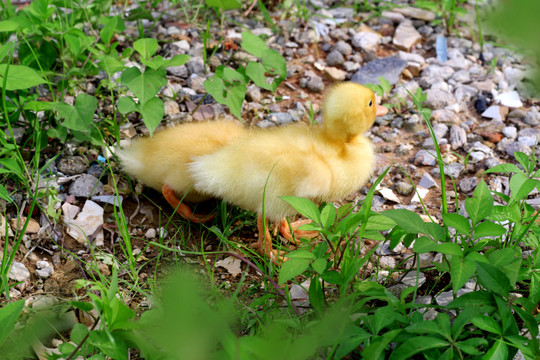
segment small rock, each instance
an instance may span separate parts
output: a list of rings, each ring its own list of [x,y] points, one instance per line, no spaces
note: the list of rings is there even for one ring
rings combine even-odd
[[[466,83],[470,81],[470,74],[468,71],[464,70],[461,70],[454,73],[451,78],[455,81],[459,83]]]
[[[466,193],[472,192],[476,187],[478,184],[478,179],[475,177],[467,177],[459,181],[459,186],[462,191]]]
[[[464,165],[460,163],[455,162],[445,165],[443,169],[445,175],[450,176],[454,179],[456,179],[460,176],[464,169]],[[440,177],[440,169],[436,166],[431,172],[434,176],[439,177]]]
[[[187,67],[185,66],[187,65],[182,65],[180,66],[176,66],[168,67],[166,68],[167,72],[174,76],[182,78],[186,78],[189,76],[189,72]]]
[[[342,55],[344,56],[348,56],[351,55],[352,51],[352,47],[346,42],[342,40],[340,40],[334,45],[333,50],[338,52]],[[327,60],[328,62],[328,57]]]
[[[414,147],[410,144],[399,144],[395,150],[395,153],[398,155],[407,155],[413,148]]]
[[[448,91],[437,89],[428,89],[427,92],[427,98],[425,102],[425,106],[434,109],[441,109],[445,107],[456,103],[455,97]]]
[[[394,256],[380,256],[378,259],[378,263],[381,268],[386,269],[394,269],[396,266],[396,260]]]
[[[460,121],[460,117],[453,111],[445,109],[436,109],[431,112],[431,118],[432,120],[442,124],[454,125],[459,123]]]
[[[171,43],[172,45],[177,47],[180,51],[180,52],[187,53],[190,49],[190,45],[188,41],[186,40],[182,40],[174,42]]]
[[[423,20],[429,23],[435,20],[435,13],[432,12],[424,9],[422,9],[415,7],[405,7],[401,8],[397,7],[392,10],[407,17],[416,19]]]
[[[32,218],[30,218],[25,233],[28,234],[34,234],[38,233],[41,227],[40,226],[38,222]],[[11,219],[11,226],[13,230],[18,231],[22,231],[26,218],[24,217],[20,217],[22,218],[15,218]]]
[[[8,276],[11,279],[18,282],[23,282],[29,280],[31,275],[30,272],[23,263],[15,261],[13,261]]]
[[[505,149],[506,153],[511,156],[513,156],[516,151],[522,152],[528,154],[530,154],[531,150],[531,148],[525,144],[518,142],[514,141],[510,143],[505,147]]]
[[[434,125],[433,126],[433,131],[437,139],[438,140],[439,140],[443,139],[448,131],[448,126],[444,125],[446,124],[439,123]]]
[[[157,232],[155,228],[151,228],[147,230],[144,236],[148,239],[154,239],[156,238]]]
[[[437,164],[437,161],[435,157],[427,151],[422,149],[423,150],[420,150],[416,153],[414,162],[416,165],[420,165],[433,166]]]
[[[99,194],[103,192],[103,184],[95,177],[91,175],[87,174],[83,174],[75,180],[70,186],[68,192],[69,194],[77,197],[81,197],[88,198],[94,194]]]
[[[438,187],[438,185],[437,183],[429,173],[424,173],[418,185],[424,188],[429,189],[432,187]]]
[[[359,48],[363,49],[367,51],[374,51],[376,47],[381,41],[381,36],[373,31],[362,31],[355,34],[352,39],[352,44],[355,48]]]
[[[36,274],[41,278],[47,278],[51,276],[54,272],[54,267],[47,261],[37,261],[36,264]]]
[[[88,168],[87,162],[80,156],[67,156],[60,159],[57,165],[58,170],[64,174],[69,175],[76,175],[85,172]]]
[[[511,92],[507,92],[501,93],[496,96],[495,95],[495,100],[500,102],[501,104],[502,105],[507,107],[518,108],[523,106],[523,104],[520,99],[519,94],[515,91],[509,91]]]
[[[479,95],[475,101],[474,106],[478,114],[481,114],[487,110],[487,100],[483,95]]]
[[[497,165],[499,165],[502,163],[498,158],[494,157],[490,157],[485,160],[485,165],[487,169],[489,169]]]
[[[93,237],[103,224],[103,215],[104,211],[103,208],[96,203],[88,199],[85,203],[83,208],[76,219],[70,220],[64,219],[64,221],[68,227],[67,233],[81,243],[86,243],[89,238]]]
[[[447,66],[443,66],[431,64],[424,69],[421,74],[423,79],[427,79],[428,84],[430,88],[432,84],[436,82],[435,79],[445,80],[449,79],[455,72],[451,67]]]
[[[507,138],[514,139],[517,137],[517,130],[515,126],[506,126],[508,127],[504,127],[502,130],[503,135],[507,137]]]
[[[246,91],[246,99],[253,102],[260,103],[262,98],[261,89],[257,86],[253,84],[249,85]]]
[[[425,275],[421,272],[417,276],[416,272],[412,271],[413,272],[410,272],[401,279],[401,282],[409,286],[416,286],[420,287],[426,280],[426,279]]]
[[[335,50],[332,50],[326,57],[326,62],[328,66],[337,66],[342,65],[345,61],[344,57],[343,56],[339,51]]]
[[[238,276],[242,272],[241,267],[241,260],[237,258],[232,256],[229,256],[224,259],[217,261],[215,265],[218,267],[222,267],[224,268],[234,277]]]
[[[386,10],[381,13],[381,16],[390,20],[394,23],[399,23],[406,19],[405,18],[405,17],[402,13]]]
[[[421,199],[423,200],[429,192],[429,190],[421,187],[417,185],[416,190],[416,191],[412,199],[411,200],[411,204],[413,203],[420,202],[420,198]]]
[[[5,218],[0,213],[0,239],[4,239],[6,237],[6,227]],[[8,234],[7,235],[10,237],[14,236],[13,231],[12,233],[11,227],[7,227]]]
[[[464,145],[467,144],[467,138],[465,130],[461,127],[457,125],[452,125],[450,129],[450,143],[451,147],[455,150],[460,148]]]
[[[416,133],[417,133],[422,130],[422,124],[418,115],[415,114],[408,118],[404,121],[404,129],[409,132]]]
[[[397,203],[401,203],[400,199],[396,196],[392,190],[388,188],[378,188],[378,190],[379,194],[383,196],[384,199]]]
[[[267,116],[267,120],[269,120],[280,125],[286,125],[292,123],[296,121],[299,121],[299,118],[295,117],[293,112],[277,112],[276,113],[272,113]]]
[[[454,95],[456,99],[459,103],[468,103],[478,92],[478,90],[472,86],[460,84],[456,88],[454,92]]]
[[[329,78],[334,81],[344,81],[346,78],[347,74],[348,73],[344,71],[334,67],[326,67],[324,71],[326,75],[328,75]]]
[[[418,54],[402,51],[400,50],[398,53],[398,58],[399,58],[408,62],[408,64],[413,63],[417,63],[421,65],[425,63],[425,61],[424,57]]]
[[[524,121],[527,125],[533,126],[537,126],[540,125],[540,113],[536,107],[532,107],[527,113],[525,116]]]
[[[487,118],[489,118],[504,121],[508,112],[508,108],[502,107],[497,105],[493,105],[489,107],[480,115]]]
[[[324,84],[321,77],[317,75],[311,71],[307,71],[305,75],[307,77],[306,86],[310,91],[315,92],[322,92],[324,89]]]
[[[396,183],[395,188],[395,189],[398,194],[406,196],[411,194],[414,188],[413,185],[408,182],[404,181],[400,181]]]
[[[396,28],[393,39],[393,44],[402,49],[407,51],[423,37],[414,27],[409,21],[404,21]]]
[[[403,60],[393,57],[388,57],[386,58],[378,59],[371,61],[362,67],[355,73],[351,79],[351,81],[361,84],[366,84],[368,83],[375,84],[379,83],[378,77],[381,76],[390,82],[390,84],[397,84],[400,75],[408,63]]]

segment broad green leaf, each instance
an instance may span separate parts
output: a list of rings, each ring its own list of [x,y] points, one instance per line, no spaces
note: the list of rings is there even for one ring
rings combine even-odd
[[[123,97],[118,100],[117,109],[123,114],[127,114],[131,112],[136,111],[138,108],[137,103],[130,97]]]
[[[144,123],[149,132],[151,136],[160,123],[163,118],[164,112],[164,105],[161,99],[155,97],[142,104],[141,109],[141,114],[143,118]]]
[[[512,309],[516,312],[523,321],[525,326],[530,332],[530,334],[534,337],[538,337],[539,333],[539,326],[537,321],[534,316],[519,306],[515,305],[512,305]]]
[[[334,223],[336,216],[336,210],[332,203],[325,205],[321,212],[320,217],[323,228],[327,229],[331,227]]]
[[[278,279],[278,284],[281,285],[295,277],[301,274],[307,270],[312,260],[307,258],[293,258],[285,262],[284,262],[281,268]]]
[[[445,213],[447,214],[443,214],[443,220],[444,224],[457,230],[460,234],[464,235],[468,235],[468,234],[470,230],[470,224],[468,220],[464,217],[463,216],[456,213]]]
[[[334,356],[334,359],[339,360],[341,359],[354,350],[366,340],[372,337],[372,335],[360,327],[349,324],[345,328],[338,348]]]
[[[462,247],[454,243],[442,243],[437,246],[436,251],[443,254],[450,255],[458,256],[462,257],[463,255],[463,251]]]
[[[321,278],[326,282],[333,284],[340,285],[342,285],[344,280],[342,275],[338,272],[334,270],[328,270],[321,274]]]
[[[498,268],[490,264],[485,263],[481,262],[476,262],[476,265],[478,277],[478,282],[488,290],[493,292],[503,297],[507,297],[510,289],[510,284],[509,280],[505,274]]]
[[[450,344],[445,340],[437,337],[425,336],[420,336],[418,337],[411,338],[405,341],[393,351],[389,359],[392,360],[407,360],[413,358],[413,355],[423,352],[426,350],[437,348],[448,347]]]
[[[408,326],[405,330],[412,333],[419,334],[434,334],[439,335],[444,338],[447,338],[452,336],[450,328],[450,321],[448,315],[441,313],[437,316],[437,321],[424,321],[413,324]],[[444,323],[442,327],[440,323]]]
[[[100,37],[104,44],[108,46],[111,41],[112,37],[116,32],[120,32],[125,30],[125,24],[121,16],[109,16],[100,18],[100,23],[104,25],[100,32]]]
[[[391,89],[391,85],[389,81],[383,77],[381,76],[378,77],[378,78],[380,86],[382,87],[383,91],[385,94],[389,94]]]
[[[382,211],[382,215],[386,216],[390,218],[399,226],[408,233],[423,234],[427,234],[425,223],[419,215],[409,210],[403,209],[394,209],[390,210]]]
[[[514,154],[514,156],[523,167],[524,169],[528,169],[530,164],[530,161],[528,155],[522,152],[518,151],[517,150]]]
[[[239,119],[241,119],[241,110],[247,88],[245,79],[243,75],[237,71],[229,67],[223,67],[221,73],[221,77],[217,68],[215,75],[209,78],[204,82],[204,86],[207,92],[219,103],[228,106],[231,111],[231,113]]]
[[[253,55],[262,59],[264,51],[269,49],[264,40],[263,40],[258,36],[255,35],[250,32],[244,31],[246,32],[242,32],[241,37],[242,37],[241,46],[244,50]]]
[[[166,73],[166,69],[148,69],[143,73],[136,67],[132,67],[123,71],[121,78],[121,82],[129,88],[135,95],[139,99],[139,103],[143,105],[155,96],[163,86],[167,85]]]
[[[38,112],[39,111],[50,111],[54,110],[56,105],[54,102],[42,101],[30,101],[24,104],[24,109]]]
[[[128,360],[128,346],[120,336],[119,332],[114,333],[102,331],[95,330],[90,332],[88,340],[92,345],[99,349],[108,356],[113,359],[118,360]]]
[[[316,259],[315,255],[311,252],[305,249],[300,249],[288,253],[287,256],[290,259],[305,259],[314,260]]]
[[[71,301],[68,303],[72,306],[85,312],[88,312],[95,308],[94,307],[90,302],[75,301]]]
[[[167,69],[167,67],[180,66],[186,64],[190,58],[190,55],[181,54],[180,55],[176,55],[172,58],[170,59],[166,59],[164,65]]]
[[[465,353],[469,355],[474,355],[478,356],[483,354],[484,353],[477,348],[486,346],[488,343],[487,339],[477,337],[473,337],[473,338],[466,339],[466,340],[455,343],[456,348],[457,347]]]
[[[8,42],[0,46],[0,62],[3,62],[4,58],[11,52],[13,47],[14,47],[14,43],[12,42]],[[0,85],[1,87],[1,83]]]
[[[18,30],[19,27],[17,23],[11,20],[3,20],[5,21],[0,21],[0,32],[13,32],[17,30]]]
[[[452,287],[454,292],[456,292],[463,287],[466,282],[474,275],[476,268],[475,262],[462,257],[463,256],[450,256],[450,272],[452,283]]]
[[[488,216],[492,212],[493,204],[493,199],[490,193],[489,189],[483,179],[478,185],[474,191],[472,198],[467,198],[465,201],[465,207],[472,221],[473,225],[475,225]]]
[[[319,312],[322,311],[324,305],[325,299],[323,290],[321,282],[318,276],[311,277],[310,286],[308,290],[309,301],[315,310]]]
[[[2,199],[10,203],[13,201],[9,195],[9,193],[7,189],[6,189],[4,185],[0,184],[0,199]]]
[[[291,196],[282,196],[279,198],[286,202],[290,205],[302,215],[307,218],[318,224],[322,223],[318,207],[311,200],[303,198]]]
[[[484,173],[522,173],[523,171],[513,164],[499,164],[485,171]]]
[[[12,332],[19,317],[24,307],[24,300],[19,300],[19,301],[7,304],[0,308],[0,349],[1,346],[9,336]]]
[[[511,197],[509,203],[509,205],[513,204],[514,202],[519,201],[523,199],[526,199],[528,195],[532,192],[533,189],[539,185],[540,185],[540,180],[530,179],[526,179],[519,187],[517,191],[512,191]],[[512,187],[512,180],[511,178],[510,183],[511,189]],[[515,177],[518,175],[514,175],[513,179]]]
[[[496,320],[491,317],[482,315],[480,315],[471,319],[472,324],[481,329],[498,335],[502,335],[502,330],[500,325]]]
[[[422,236],[415,240],[415,242],[413,248],[414,252],[419,253],[425,253],[429,252],[434,251],[437,249],[438,245],[437,243],[425,236]]]
[[[112,75],[119,71],[122,71],[125,67],[125,65],[115,57],[107,55],[104,56],[100,58],[102,59],[98,62],[98,66],[106,72],[109,77],[112,77]]]
[[[133,43],[133,48],[141,55],[144,60],[149,60],[151,56],[153,56],[156,52],[158,48],[158,43],[156,39],[152,38],[142,38],[144,39],[139,39]]]
[[[477,239],[483,237],[493,236],[496,237],[500,236],[506,233],[507,231],[503,226],[488,221],[484,221],[476,226],[474,230],[474,238]]]
[[[241,2],[238,0],[206,0],[206,5],[210,6],[214,6],[219,8],[224,11],[236,9],[240,9],[241,7]]]
[[[312,268],[318,273],[321,274],[326,270],[327,264],[328,264],[326,259],[322,258],[317,258],[316,260],[311,263]]]
[[[372,214],[368,219],[367,225],[366,226],[366,230],[383,231],[385,231],[390,229],[395,226],[395,222],[389,218],[385,216],[378,214]]]
[[[27,66],[21,65],[10,65],[7,75],[6,90],[17,90],[26,89],[42,84],[46,82],[35,70]],[[0,86],[3,84],[6,71],[7,64],[0,64]]]
[[[72,329],[70,335],[70,340],[76,344],[77,344],[81,343],[84,338],[88,333],[88,331],[89,331],[87,327],[81,323],[76,323]]]
[[[508,347],[503,339],[498,339],[495,343],[482,358],[482,360],[507,360],[508,358]]]
[[[97,108],[97,99],[94,97],[85,93],[81,93],[77,97],[73,106],[62,102],[56,104],[56,109],[60,118],[64,118],[66,120],[61,124],[70,129],[88,133],[93,123],[93,116]]]
[[[379,359],[387,347],[389,343],[393,341],[395,337],[399,335],[403,330],[399,329],[395,329],[397,330],[392,330],[385,333],[381,336],[374,336],[371,340],[371,344],[364,349],[362,353],[363,359]]]

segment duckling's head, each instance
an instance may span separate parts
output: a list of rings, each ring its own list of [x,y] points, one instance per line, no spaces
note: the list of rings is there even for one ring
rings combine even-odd
[[[323,133],[331,139],[348,142],[352,137],[363,133],[369,129],[373,123],[377,115],[377,108],[373,91],[362,85],[352,82],[343,82],[334,86],[327,92],[323,104]]]

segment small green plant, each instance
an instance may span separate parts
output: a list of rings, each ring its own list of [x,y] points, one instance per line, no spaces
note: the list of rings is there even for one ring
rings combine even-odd
[[[402,111],[402,107],[406,107],[408,105],[406,100],[402,97],[395,94],[391,96],[391,92],[392,86],[389,81],[384,78],[379,76],[378,78],[379,82],[378,84],[365,84],[365,86],[369,88],[382,99],[385,104],[382,105],[390,109],[395,108],[398,112]],[[424,93],[420,87],[418,87],[414,95],[414,96],[420,104],[424,103],[427,98],[427,93]]]
[[[247,85],[250,80],[256,85],[261,88],[274,92],[286,76],[286,60],[276,51],[269,48],[261,38],[249,32],[243,32],[241,46],[244,50],[260,59],[260,62],[248,61],[245,67],[241,66],[236,70],[227,66],[220,66],[216,69],[215,74],[204,82],[204,87],[208,92],[216,101],[229,107],[233,115],[240,119],[241,117],[241,108],[244,101]]]
[[[467,0],[421,0],[415,2],[415,6],[429,10],[435,12],[439,16],[441,20],[436,20],[431,23],[434,25],[442,22],[448,34],[451,34],[456,26],[457,22],[459,16],[467,15],[467,10],[463,6]]]

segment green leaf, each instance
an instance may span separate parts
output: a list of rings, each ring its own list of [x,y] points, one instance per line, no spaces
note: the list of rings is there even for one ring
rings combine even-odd
[[[475,292],[466,293],[460,296],[445,307],[448,309],[464,309],[470,307],[475,307],[486,308],[485,312],[489,312],[490,310],[495,309],[496,305],[492,293],[483,291],[473,291]]]
[[[190,57],[189,55],[181,54],[179,55],[175,55],[173,58],[165,60],[164,65],[167,69],[167,67],[180,66],[185,64],[189,61]]]
[[[442,243],[437,246],[436,251],[443,254],[450,255],[458,256],[462,257],[463,255],[463,251],[462,247],[454,243]]]
[[[405,209],[394,209],[390,210],[382,211],[382,215],[386,216],[390,218],[399,226],[408,233],[423,234],[427,234],[425,223],[419,215],[409,210]]]
[[[216,70],[215,75],[209,78],[203,83],[206,90],[215,100],[221,104],[227,105],[230,109],[232,114],[241,120],[241,110],[247,88],[245,79],[243,75],[237,71],[229,67],[224,67],[221,72]]]
[[[121,78],[121,83],[127,86],[135,95],[139,99],[139,103],[143,105],[157,94],[161,88],[167,84],[166,73],[166,69],[148,69],[143,73],[136,67],[132,67],[123,71]]]
[[[510,289],[510,284],[509,280],[505,274],[498,268],[490,264],[485,263],[481,262],[476,262],[477,271],[478,277],[478,282],[488,290],[493,292],[503,297],[507,297]]]
[[[504,360],[508,359],[508,347],[503,339],[498,339],[495,343],[489,350],[482,358],[482,360]]]
[[[336,216],[336,210],[333,204],[326,204],[323,208],[321,212],[320,217],[323,228],[327,229],[331,227],[334,223]]]
[[[70,334],[70,340],[76,344],[77,344],[81,343],[84,338],[88,333],[88,331],[89,331],[87,327],[81,323],[76,323],[73,327]]]
[[[56,104],[56,109],[60,118],[64,118],[66,120],[61,124],[70,129],[84,132],[88,132],[93,123],[93,116],[97,108],[97,99],[94,97],[85,93],[81,93],[77,97],[73,106],[67,104],[62,102]]]
[[[321,274],[321,278],[326,282],[333,284],[340,285],[342,285],[344,280],[342,275],[338,272],[334,270],[328,270]]]
[[[258,36],[255,35],[250,32],[244,31],[246,32],[242,32],[241,37],[242,37],[241,46],[244,50],[253,55],[259,58],[262,58],[265,51],[269,49],[264,40],[263,40]]]
[[[149,132],[151,136],[160,123],[163,118],[164,112],[164,105],[161,99],[154,97],[148,101],[143,104],[140,111],[143,118],[144,123]]]
[[[117,109],[123,114],[127,114],[132,112],[138,110],[138,106],[136,102],[130,97],[123,97],[118,100]]]
[[[30,101],[24,104],[24,109],[38,112],[39,111],[51,111],[55,109],[56,104],[52,102],[44,101]]]
[[[395,226],[395,222],[389,218],[385,216],[378,214],[374,214],[370,216],[369,215],[368,221],[366,226],[366,230],[383,231],[389,230]]]
[[[241,2],[237,0],[206,0],[206,5],[211,6],[217,7],[224,11],[236,9],[240,9],[241,7]]]
[[[484,173],[523,173],[523,171],[513,164],[499,164],[485,171]]]
[[[113,359],[118,360],[128,360],[128,347],[124,340],[121,339],[118,332],[114,333],[108,332],[95,330],[90,332],[88,341],[94,346],[99,349],[108,356]]]
[[[328,264],[326,259],[322,258],[317,258],[316,260],[311,263],[312,268],[318,273],[321,274],[326,270]]]
[[[476,268],[475,262],[461,256],[450,256],[450,272],[452,283],[452,287],[454,292],[456,292],[463,287],[466,282],[474,275]]]
[[[94,309],[94,305],[93,307],[92,303],[79,301],[71,301],[68,303],[72,306],[85,312],[88,312]]]
[[[393,351],[389,359],[392,360],[405,360],[413,358],[413,355],[423,352],[430,349],[445,347],[449,346],[449,343],[445,340],[437,337],[425,336],[417,336],[409,339],[405,341],[398,347]]]
[[[477,225],[474,230],[474,238],[477,239],[483,237],[493,236],[497,237],[502,235],[506,233],[507,231],[503,226],[487,221],[486,221]]]
[[[19,317],[24,307],[24,300],[19,300],[19,301],[7,304],[0,308],[0,347],[6,340],[12,332]]]
[[[9,195],[9,193],[7,189],[6,189],[4,185],[0,184],[0,199],[2,199],[10,203],[13,201]]]
[[[483,179],[478,185],[474,191],[472,198],[467,198],[465,201],[465,207],[472,221],[473,225],[475,225],[488,216],[492,212],[493,206],[493,199],[490,193],[489,189]]]
[[[398,329],[392,330],[385,333],[381,336],[374,336],[371,340],[371,344],[364,349],[362,353],[362,359],[380,359],[384,351],[387,347],[389,343],[393,341],[395,337],[396,337],[404,330]]]
[[[112,75],[119,71],[122,71],[125,67],[125,65],[115,57],[107,55],[100,58],[102,59],[98,62],[98,66],[106,72],[109,77],[112,77]]]
[[[15,21],[9,20],[3,20],[5,21],[0,21],[0,32],[13,32],[17,30],[18,30],[19,26],[18,25]]]
[[[278,284],[281,285],[295,277],[301,274],[307,270],[312,260],[307,258],[290,258],[290,260],[284,262],[281,268],[278,279]]]
[[[318,276],[311,277],[310,286],[308,290],[309,300],[310,303],[316,311],[321,312],[323,308],[325,300],[322,285],[320,281]]]
[[[468,235],[470,230],[470,224],[468,220],[464,217],[463,216],[456,213],[445,213],[447,214],[443,214],[443,220],[444,224],[457,230],[460,234],[464,235]]]
[[[523,167],[524,169],[528,169],[530,164],[530,161],[528,155],[522,152],[518,151],[517,150],[514,154],[514,156],[517,160]]]
[[[482,315],[480,315],[471,319],[471,323],[477,327],[481,329],[498,335],[502,335],[502,330],[500,325],[496,320],[491,317]]]
[[[437,250],[438,244],[432,240],[425,236],[422,236],[415,240],[415,242],[413,248],[414,252],[419,253],[426,253]]]
[[[156,52],[158,48],[158,43],[156,39],[152,38],[142,38],[144,39],[139,39],[133,43],[133,48],[141,55],[144,60],[149,60],[151,56],[153,56]]]
[[[378,78],[380,86],[382,87],[383,91],[385,94],[389,94],[391,89],[391,85],[389,81],[383,77],[381,76],[378,77]]]
[[[115,32],[122,32],[125,28],[125,24],[121,16],[112,16],[104,17],[100,18],[100,23],[104,25],[100,32],[100,37],[104,44],[108,45],[110,42]]]
[[[303,198],[291,196],[282,196],[279,198],[286,202],[290,205],[302,215],[307,218],[311,220],[317,224],[321,224],[321,216],[318,207],[311,200]]]
[[[511,198],[510,198],[509,202],[509,206],[516,202],[527,198],[534,188],[540,184],[540,180],[530,179],[526,179],[519,187],[516,191],[512,190]],[[510,181],[510,185],[511,189],[512,189],[512,179],[518,176],[518,174],[515,174]]]
[[[311,252],[305,249],[300,249],[288,253],[287,256],[290,259],[305,259],[314,260],[316,259],[315,255]]]
[[[10,65],[7,75],[6,90],[19,90],[26,89],[42,84],[46,82],[35,70],[27,66],[21,65]],[[7,64],[0,64],[0,85],[3,84],[6,71]]]
[[[480,347],[485,347],[488,343],[487,339],[476,337],[472,338],[471,338],[455,343],[456,347],[457,347],[465,353],[470,355],[474,355],[478,356],[483,354],[484,353],[477,348]]]

